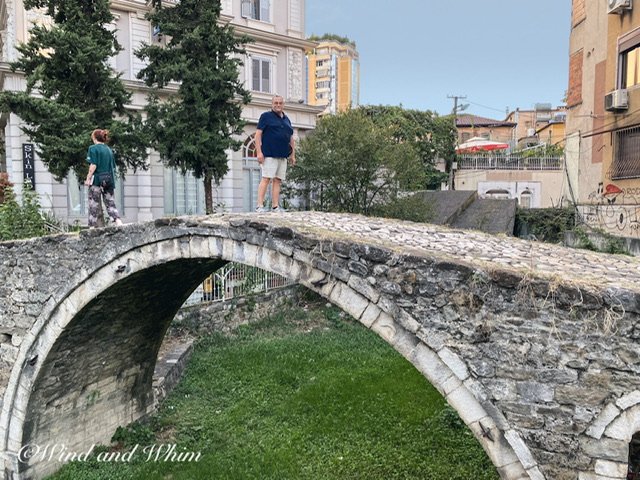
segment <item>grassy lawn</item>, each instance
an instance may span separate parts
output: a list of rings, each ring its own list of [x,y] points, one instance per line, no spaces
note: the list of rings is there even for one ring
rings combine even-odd
[[[131,462],[102,462],[95,460],[68,464],[51,479],[170,479],[174,480],[215,479],[368,479],[481,480],[499,477],[479,444],[434,388],[405,360],[372,332],[342,316],[336,308],[317,305],[311,308],[292,307],[273,317],[240,329],[232,336],[213,335],[199,342],[183,380],[149,424],[134,426],[117,433],[118,448],[125,452],[140,444]],[[202,452],[198,462],[147,461],[142,445],[174,444],[177,452]]]

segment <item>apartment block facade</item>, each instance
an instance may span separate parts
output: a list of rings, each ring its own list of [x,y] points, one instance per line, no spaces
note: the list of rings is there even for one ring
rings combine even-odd
[[[333,114],[359,106],[359,56],[354,44],[333,40],[320,40],[317,46],[307,52],[308,78],[307,82],[309,104],[324,107],[324,113]]]
[[[586,223],[616,235],[634,237],[640,236],[640,120],[636,114],[640,109],[640,4],[625,0],[609,0],[605,2],[594,0],[572,0],[567,127],[567,146],[568,178],[572,188],[574,198]]]
[[[563,107],[553,107],[549,104],[542,103],[534,105],[534,108],[529,110],[518,108],[507,115],[505,121],[516,123],[516,126],[512,132],[511,142],[514,148],[525,148],[537,145],[541,143],[548,145],[563,144],[564,140],[564,125],[566,117],[566,109]],[[553,131],[551,140],[549,137],[549,130]]]
[[[238,33],[250,35],[255,41],[246,46],[247,53],[239,73],[253,99],[243,110],[243,117],[247,122],[243,136],[244,147],[238,152],[228,151],[230,172],[214,190],[214,201],[223,211],[248,211],[254,209],[259,172],[253,140],[259,115],[270,107],[273,94],[281,94],[286,100],[285,111],[290,118],[298,139],[314,128],[320,108],[310,106],[305,99],[306,89],[305,52],[317,44],[304,39],[305,0],[222,0],[221,21],[231,24]],[[120,182],[116,191],[116,202],[126,222],[144,221],[168,215],[204,213],[204,188],[201,180],[165,167],[156,153],[150,152],[149,170],[125,173],[124,182]],[[32,175],[43,208],[52,212],[59,218],[70,223],[86,224],[86,190],[72,174],[62,182],[56,182],[40,161],[29,139],[20,131],[21,120],[13,114],[0,117],[5,151],[0,160],[0,171],[6,171],[20,195],[23,179]],[[163,42],[162,36],[157,34],[146,18],[151,3],[144,0],[113,0],[111,6],[118,40],[124,49],[111,59],[111,67],[122,74],[123,81],[132,94],[130,109],[142,110],[146,102],[146,88],[136,76],[145,64],[133,54],[143,43]],[[20,90],[26,87],[22,74],[10,72],[9,63],[17,58],[16,45],[27,40],[31,25],[51,22],[42,11],[25,10],[22,0],[0,0],[0,23],[2,55],[0,66],[0,81],[5,90]],[[162,5],[169,8],[180,0],[165,0]]]

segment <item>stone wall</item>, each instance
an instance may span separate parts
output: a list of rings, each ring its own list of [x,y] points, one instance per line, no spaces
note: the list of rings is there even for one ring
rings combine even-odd
[[[215,332],[227,333],[235,330],[238,326],[261,320],[271,315],[284,305],[298,300],[300,287],[296,285],[270,291],[264,294],[243,296],[226,301],[212,302],[205,302],[180,309],[170,327],[169,334],[173,334],[185,331],[197,335],[205,335]]]

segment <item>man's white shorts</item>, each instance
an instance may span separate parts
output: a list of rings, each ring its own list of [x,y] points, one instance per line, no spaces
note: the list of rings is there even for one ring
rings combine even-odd
[[[278,178],[282,180],[282,181],[286,180],[286,175],[288,159],[284,158],[266,157],[261,167],[262,178]]]

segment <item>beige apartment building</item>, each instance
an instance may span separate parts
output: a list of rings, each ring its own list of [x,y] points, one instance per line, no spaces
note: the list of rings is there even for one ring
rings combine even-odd
[[[252,95],[252,101],[242,111],[247,124],[243,138],[244,146],[240,152],[229,152],[230,171],[219,186],[214,189],[214,202],[226,211],[248,211],[253,209],[260,173],[255,154],[253,139],[258,119],[262,112],[271,108],[271,97],[277,93],[285,97],[285,109],[292,122],[296,137],[302,137],[315,126],[317,115],[322,109],[311,106],[305,101],[306,85],[305,52],[315,47],[315,43],[305,39],[305,0],[222,0],[222,21],[231,24],[238,33],[246,34],[256,40],[246,46],[247,52],[240,75]],[[126,172],[124,183],[120,181],[116,194],[116,202],[126,222],[144,221],[168,215],[204,213],[204,188],[201,180],[164,167],[157,154],[151,151],[148,171]],[[120,72],[127,87],[133,94],[130,108],[140,110],[146,103],[146,88],[135,76],[145,66],[133,53],[142,43],[163,42],[162,37],[155,34],[145,16],[150,7],[147,0],[113,0],[110,5],[114,16],[113,27],[124,50],[113,57],[111,65],[115,72]],[[9,70],[9,63],[17,58],[16,45],[25,41],[32,24],[51,22],[43,11],[25,9],[21,0],[0,0],[0,24],[2,55],[0,65],[0,80],[3,89],[16,90],[25,89],[24,77]],[[85,186],[79,184],[75,176],[70,174],[63,182],[56,182],[35,154],[35,185],[43,207],[68,223],[86,224],[87,211]],[[26,173],[24,155],[31,142],[20,130],[21,120],[12,114],[0,117],[5,151],[0,160],[0,171],[6,171],[19,193]],[[165,0],[162,5],[169,7],[179,0]]]
[[[307,82],[309,104],[324,107],[324,113],[333,114],[359,106],[359,56],[354,43],[345,40],[341,41],[329,38],[327,39],[319,38],[317,46],[307,52],[308,77]]]
[[[506,120],[499,120],[468,114],[461,114],[456,117],[456,126],[458,137],[458,143],[463,143],[471,138],[480,137],[490,140],[500,142],[509,143],[513,135],[513,131],[518,125],[512,121]]]
[[[632,237],[640,237],[640,121],[637,116],[640,104],[640,4],[627,0],[609,0],[605,2],[594,0],[573,0],[570,40],[570,60],[567,126],[567,158],[569,175],[575,200],[585,222],[590,225],[616,235]]]
[[[473,137],[481,137],[487,140],[508,144],[510,149],[458,155],[454,175],[454,189],[459,190],[468,190],[477,191],[479,196],[485,198],[493,198],[516,199],[522,208],[538,208],[555,207],[561,205],[565,198],[563,174],[562,169],[563,163],[561,158],[541,156],[528,158],[513,152],[522,146],[518,141],[518,131],[523,131],[526,138],[536,145],[542,141],[530,125],[538,125],[547,127],[539,133],[543,137],[551,135],[555,141],[561,127],[551,123],[553,115],[541,116],[536,122],[535,111],[524,111],[516,110],[504,120],[498,120],[467,114],[458,116],[456,122],[459,143],[463,143]]]
[[[564,124],[566,116],[566,107],[552,107],[551,104],[540,103],[535,105],[533,109],[525,110],[518,108],[507,115],[505,121],[514,123],[516,126],[512,132],[511,144],[516,148],[525,148],[543,143],[549,144],[549,134],[548,127],[552,124],[557,125],[553,130],[554,142],[564,141],[564,131],[561,138],[558,132],[561,127],[557,127],[558,124]],[[547,130],[541,139],[539,134],[542,130]]]

